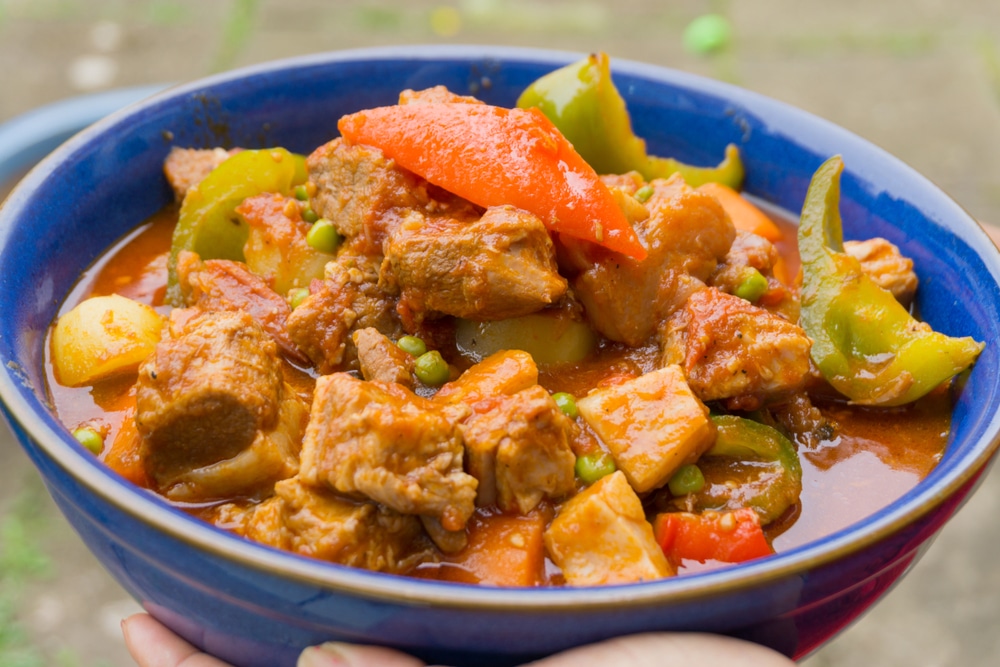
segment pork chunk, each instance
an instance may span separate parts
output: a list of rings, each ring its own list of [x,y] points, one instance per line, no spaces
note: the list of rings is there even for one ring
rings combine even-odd
[[[335,260],[327,263],[324,281],[314,281],[310,287],[310,294],[290,314],[287,321],[288,336],[316,366],[319,372],[325,373],[356,367],[357,353],[351,335],[356,330],[372,327],[395,339],[402,334],[401,323],[396,315],[394,301],[378,287],[377,269],[371,256],[353,253],[351,247],[342,249]]]
[[[737,229],[737,235],[725,259],[710,278],[709,285],[731,294],[735,293],[750,272],[757,271],[767,280],[767,290],[755,304],[760,306],[783,317],[792,322],[798,322],[800,311],[800,305],[797,292],[786,286],[775,274],[775,269],[780,266],[780,256],[776,247],[768,240],[756,234]]]
[[[395,384],[357,380],[344,372],[319,377],[303,445],[300,476],[304,482],[316,486],[326,486],[342,493],[369,498],[405,514],[427,515],[438,519],[446,531],[462,530],[473,512],[477,481],[463,471],[463,449],[461,437],[453,420],[457,415]]]
[[[707,288],[692,295],[685,304],[664,324],[662,364],[681,364],[691,387],[703,401],[726,399],[732,409],[756,409],[769,400],[789,394],[802,388],[809,378],[809,352],[812,343],[801,327],[740,298],[712,288]]]
[[[243,263],[218,259],[201,261],[197,254],[182,250],[178,256],[177,269],[179,284],[187,304],[203,311],[220,311],[245,312],[251,315],[273,339],[285,355],[297,362],[305,362],[305,358],[287,333],[287,320],[291,311],[287,301],[273,290],[265,279],[249,270]]]
[[[306,159],[309,178],[318,188],[310,201],[316,213],[330,220],[341,234],[348,238],[358,237],[365,240],[369,249],[380,250],[385,233],[386,214],[393,209],[424,208],[431,200],[424,181],[385,156],[379,149],[350,143],[341,138],[337,138],[318,148]]]
[[[912,260],[902,255],[898,247],[884,238],[876,237],[863,241],[844,241],[844,249],[846,253],[856,258],[861,264],[863,271],[879,286],[891,292],[902,305],[909,307],[918,286],[918,280],[913,268]]]
[[[642,493],[664,486],[681,465],[692,462],[714,443],[715,431],[708,417],[709,410],[691,391],[680,368],[676,366],[667,366],[622,383],[594,390],[576,402],[581,418],[593,429],[612,455],[618,468],[637,492]]]
[[[306,422],[307,408],[285,384],[275,342],[249,314],[236,312],[194,312],[176,309],[172,315],[168,334],[139,368],[136,397],[136,427],[142,437],[147,474],[168,497],[188,500],[221,497],[239,492],[253,492],[297,471],[298,444]]]
[[[430,543],[423,535],[420,521],[415,517],[401,514],[369,502],[357,502],[340,497],[330,491],[303,484],[297,477],[276,483],[274,496],[258,506],[244,530],[248,538],[277,548],[344,565],[397,574],[406,573],[419,563],[435,559]]]
[[[235,152],[221,148],[207,149],[197,149],[173,147],[164,162],[164,173],[173,191],[177,201],[182,201],[188,190],[203,180],[207,175]]]
[[[535,312],[554,302],[565,293],[568,284],[557,271],[554,247],[546,228],[537,216],[510,206],[490,207],[478,220],[426,215],[414,209],[386,238],[380,284],[388,291],[399,292],[401,306],[418,315],[426,312],[479,320],[493,320],[519,316]]]
[[[659,579],[677,574],[655,540],[652,527],[646,519],[641,502],[620,470],[603,478],[564,504],[544,534],[544,540],[549,557],[561,568],[567,584],[574,586],[585,586],[627,583]]]
[[[505,511],[517,511],[525,515],[535,508],[543,498],[557,499],[573,491],[575,484],[574,466],[576,458],[570,446],[575,426],[574,422],[564,415],[547,391],[538,384],[508,397],[499,397],[492,402],[489,410],[475,413],[460,426],[466,445],[469,472],[479,480],[477,503],[480,507],[495,504]]]
[[[634,346],[643,345],[656,331],[658,323],[670,315],[695,291],[699,290],[725,258],[735,237],[735,228],[715,198],[688,187],[678,174],[668,180],[656,179],[649,183],[654,192],[646,203],[650,217],[635,223],[634,228],[648,251],[647,259],[640,261],[565,239],[565,262],[569,269],[579,271],[572,282],[575,295],[583,305],[588,320],[603,336]]]
[[[401,349],[373,326],[353,332],[352,338],[357,350],[360,371],[365,380],[377,380],[381,382],[394,382],[412,389],[414,385],[413,373],[414,365],[413,357]]]

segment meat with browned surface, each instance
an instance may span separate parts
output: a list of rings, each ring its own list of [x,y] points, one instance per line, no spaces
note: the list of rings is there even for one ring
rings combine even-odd
[[[462,530],[474,510],[477,481],[463,471],[463,442],[454,421],[460,414],[454,406],[444,408],[396,384],[359,380],[346,373],[335,373],[318,378],[308,427],[304,436],[300,476],[303,482],[374,500],[400,512],[435,517],[447,531]]]
[[[387,337],[372,326],[353,332],[352,338],[357,350],[360,371],[365,380],[377,380],[381,382],[394,382],[412,389],[414,385],[413,371],[414,367],[414,357],[401,349]]]
[[[398,574],[411,570],[416,564],[434,560],[433,548],[423,535],[420,522],[416,517],[401,514],[370,502],[357,502],[339,496],[330,491],[304,484],[296,477],[275,484],[275,496],[259,505],[246,526],[245,533],[248,538],[278,548],[308,556],[345,565]]]
[[[812,343],[801,327],[742,299],[713,288],[707,288],[694,293],[665,324],[662,333],[663,349],[662,364],[681,364],[692,390],[704,401],[723,400],[733,409],[756,409],[769,400],[786,396],[802,388],[810,377],[809,351]]]
[[[469,472],[479,480],[477,504],[483,506],[495,504],[503,510],[527,514],[545,498],[558,499],[572,492],[575,486],[574,468],[576,459],[570,446],[576,427],[575,423],[564,415],[549,393],[542,386],[536,385],[510,396],[497,397],[489,402],[488,409],[477,410],[460,427],[466,445]]]
[[[390,291],[398,291],[401,306],[416,314],[416,320],[424,313],[441,314],[477,320],[493,320],[529,314],[555,302],[566,292],[567,284],[557,271],[554,246],[542,221],[536,215],[508,206],[490,208],[478,219],[432,216],[413,210],[387,236],[380,284]]]
[[[756,304],[781,316],[790,321],[797,322],[799,317],[799,300],[797,292],[784,284],[775,276],[775,267],[780,263],[780,256],[776,247],[768,240],[756,234],[738,229],[736,237],[725,258],[708,281],[710,285],[730,294],[736,293],[741,285],[748,278],[748,273],[757,272],[767,281],[767,290]]]
[[[844,251],[859,261],[865,273],[881,287],[891,292],[901,304],[909,307],[918,286],[918,279],[913,268],[913,261],[902,254],[896,245],[883,238],[877,237],[862,241],[844,241]]]
[[[231,156],[235,151],[229,151],[223,148],[199,149],[172,147],[164,163],[164,173],[178,201],[182,200],[190,188],[196,185],[220,164]]]
[[[181,251],[178,256],[177,270],[179,281],[186,303],[203,311],[218,311],[245,312],[252,316],[274,340],[286,356],[297,362],[305,362],[305,358],[287,333],[287,321],[291,310],[286,300],[275,292],[264,278],[252,272],[241,262],[220,259],[201,261],[197,254],[187,251]]]
[[[567,252],[562,256],[567,269],[578,273],[572,282],[575,295],[583,305],[588,319],[597,330],[610,339],[637,346],[647,341],[656,331],[658,323],[679,307],[691,293],[700,289],[724,259],[735,237],[735,228],[715,198],[690,188],[678,174],[668,180],[654,179],[650,184],[654,194],[646,201],[649,217],[635,223],[635,229],[648,252],[648,258],[640,261],[564,239]]]
[[[395,311],[395,302],[377,286],[377,258],[352,252],[353,247],[345,247],[326,267],[324,280],[312,282],[309,295],[289,315],[287,325],[289,337],[316,366],[321,374],[354,367],[357,355],[351,333],[364,328],[373,327],[384,334],[397,339],[402,333],[402,327]]]
[[[192,500],[254,493],[297,472],[299,442],[306,423],[307,407],[285,384],[275,342],[249,314],[237,312],[196,312],[176,310],[172,313],[169,334],[140,366],[136,398],[136,425],[142,437],[147,474],[166,495],[175,499]]]

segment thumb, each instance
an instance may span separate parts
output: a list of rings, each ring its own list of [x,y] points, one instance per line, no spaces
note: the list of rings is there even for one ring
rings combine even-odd
[[[365,646],[336,642],[328,642],[321,645],[307,648],[300,655],[296,667],[425,667],[425,663],[413,657],[401,652],[386,648],[371,646]]]
[[[724,636],[698,633],[652,633],[617,638],[567,651],[533,663],[529,667],[689,667],[693,665],[725,665],[729,667],[795,667],[795,663],[786,657],[764,646]]]

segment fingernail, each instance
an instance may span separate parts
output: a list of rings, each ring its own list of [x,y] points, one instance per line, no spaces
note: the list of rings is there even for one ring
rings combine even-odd
[[[329,642],[318,646],[308,647],[301,653],[297,662],[297,667],[348,667],[350,662],[336,643]]]

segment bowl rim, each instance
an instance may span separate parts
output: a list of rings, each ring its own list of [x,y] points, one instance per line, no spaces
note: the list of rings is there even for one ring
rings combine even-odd
[[[45,455],[80,484],[131,517],[190,546],[267,575],[369,599],[475,610],[514,611],[529,608],[533,611],[599,610],[617,607],[625,601],[631,606],[674,603],[757,587],[798,575],[861,551],[922,518],[982,472],[1000,446],[1000,414],[994,415],[961,469],[923,488],[914,489],[887,507],[825,537],[771,557],[710,571],[644,583],[587,587],[509,589],[431,581],[352,568],[289,553],[240,538],[178,511],[152,492],[134,486],[120,478],[74,444],[70,436],[50,428],[35,412],[36,407],[23,397],[18,387],[31,384],[17,367],[8,363],[0,377],[0,393],[7,419],[19,425]],[[422,45],[362,48],[302,55],[249,66],[168,87],[131,103],[78,132],[40,162],[17,185],[0,208],[1,219],[9,205],[15,211],[31,189],[45,179],[61,161],[134,113],[211,86],[282,70],[368,61],[409,59],[415,61],[496,59],[502,62],[540,63],[556,67],[582,58],[582,53],[533,48],[460,45]],[[828,128],[841,138],[884,153],[880,148],[815,115],[737,86],[660,66],[613,57],[614,70],[691,90],[775,110]],[[989,247],[994,247],[978,224],[966,213],[970,228],[960,230],[965,238],[978,233]],[[988,256],[981,255],[995,277],[1000,275],[1000,257],[995,251]],[[894,157],[912,175],[925,179]]]

